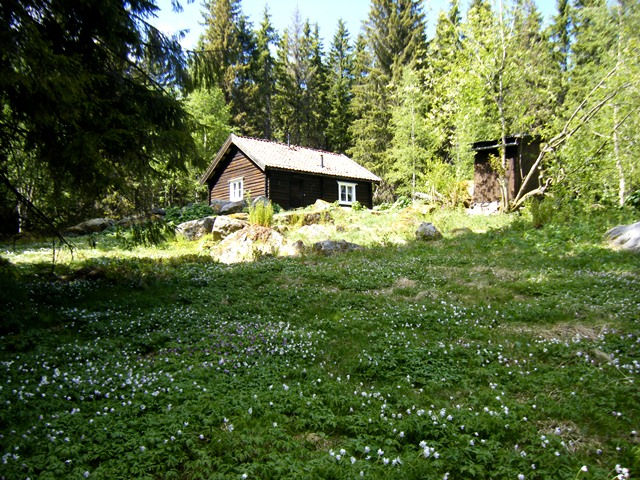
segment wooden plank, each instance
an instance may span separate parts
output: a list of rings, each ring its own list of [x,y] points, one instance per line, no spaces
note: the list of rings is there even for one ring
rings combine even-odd
[[[220,166],[210,180],[210,201],[215,199],[220,200],[229,200],[229,182],[233,179],[242,178],[245,195],[250,194],[252,198],[265,194],[266,182],[266,175],[250,160],[240,151],[234,146],[221,162]]]

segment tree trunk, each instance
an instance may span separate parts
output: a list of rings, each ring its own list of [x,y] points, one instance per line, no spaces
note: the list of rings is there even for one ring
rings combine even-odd
[[[614,127],[613,132],[613,144],[615,163],[619,179],[619,188],[618,193],[620,206],[624,206],[626,191],[626,181],[620,153],[620,143],[618,133],[618,128],[619,106],[617,102],[614,102],[613,109],[613,123]],[[616,63],[616,68],[620,68],[622,65],[621,46],[622,38],[622,11],[621,4],[619,1],[617,6],[618,16],[617,54]]]
[[[504,108],[504,74],[506,66],[506,50],[503,11],[503,4],[501,0],[499,5],[500,9],[499,18],[500,24],[501,50],[501,62],[498,74],[499,78],[497,103],[501,125],[501,136],[500,159],[501,171],[499,174],[499,179],[501,194],[501,207],[502,211],[507,211],[510,203],[509,192],[509,172],[506,155],[506,143],[507,129]]]
[[[613,143],[615,162],[619,178],[619,188],[618,192],[619,200],[619,205],[623,206],[625,202],[626,190],[626,181],[620,153],[620,143],[617,129],[618,125],[618,112],[619,108],[617,104],[613,107],[613,121],[614,125],[613,136]]]

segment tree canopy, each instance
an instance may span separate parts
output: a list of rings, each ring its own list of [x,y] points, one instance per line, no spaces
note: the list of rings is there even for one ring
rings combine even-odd
[[[361,32],[350,32],[339,18],[334,36],[325,42],[317,25],[297,13],[283,32],[276,32],[266,9],[260,24],[254,26],[243,12],[241,0],[207,0],[204,11],[205,31],[194,51],[183,52],[176,38],[167,38],[148,23],[157,8],[152,0],[120,2],[89,0],[68,1],[6,0],[0,7],[0,98],[2,102],[0,130],[0,172],[4,182],[28,200],[47,208],[49,214],[70,217],[71,210],[84,211],[100,197],[128,198],[110,203],[134,207],[193,199],[188,192],[201,161],[207,162],[227,131],[346,153],[384,178],[376,197],[390,199],[398,195],[428,194],[432,198],[458,200],[472,174],[472,143],[524,134],[539,137],[546,146],[538,162],[545,187],[536,193],[550,193],[586,201],[622,205],[640,186],[638,136],[640,12],[636,1],[557,0],[555,16],[546,25],[533,0],[475,0],[468,6],[455,0],[435,19],[434,38],[426,38],[426,16],[418,0],[372,0]],[[167,185],[180,184],[180,195],[166,195]],[[505,206],[520,204],[523,198],[509,199],[503,187]],[[505,170],[504,147],[499,164],[498,170]],[[185,173],[170,173],[186,165]]]

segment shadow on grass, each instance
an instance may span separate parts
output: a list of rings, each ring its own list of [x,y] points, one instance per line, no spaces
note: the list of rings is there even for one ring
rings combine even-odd
[[[507,227],[485,233],[466,233],[432,242],[413,241],[401,246],[378,246],[351,253],[328,257],[312,254],[297,258],[263,258],[251,263],[224,265],[205,255],[184,254],[163,258],[131,258],[97,257],[68,264],[34,263],[18,268],[4,261],[0,269],[0,303],[6,306],[0,334],[20,332],[35,328],[50,329],[69,319],[64,310],[72,308],[99,310],[117,307],[131,310],[153,308],[159,305],[196,305],[211,311],[254,314],[276,313],[286,317],[297,314],[333,317],[341,309],[366,309],[374,302],[421,303],[451,302],[466,306],[491,305],[508,313],[513,320],[526,323],[540,321],[554,322],[584,316],[593,305],[600,307],[605,303],[602,292],[610,288],[614,300],[627,298],[620,291],[638,269],[640,262],[637,255],[609,250],[600,239],[600,233],[607,230],[601,219],[587,225],[576,222],[535,229],[517,220]]]

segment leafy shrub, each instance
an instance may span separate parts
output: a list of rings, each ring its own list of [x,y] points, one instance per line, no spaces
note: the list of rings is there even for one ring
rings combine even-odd
[[[360,211],[365,209],[365,207],[358,201],[354,201],[351,206],[352,210],[356,211]]]
[[[638,189],[629,195],[625,201],[625,205],[626,205],[635,209],[636,210],[640,210],[640,189]]]
[[[197,203],[181,207],[170,207],[166,208],[165,222],[177,224],[201,218],[212,215],[214,212],[209,205],[201,203]]]
[[[272,225],[274,212],[273,206],[270,201],[264,202],[261,201],[249,206],[249,222],[253,224],[268,227]]]
[[[393,205],[394,208],[399,208],[397,209],[405,208],[411,205],[411,200],[409,197],[405,196],[399,196]]]
[[[541,198],[537,197],[533,197],[527,204],[526,208],[527,208],[531,216],[531,221],[534,228],[540,228],[551,221],[553,217],[555,205],[552,199],[548,197]]]
[[[129,228],[125,229],[118,229],[116,232],[116,237],[124,247],[129,249],[138,246],[157,246],[173,238],[175,234],[173,224],[166,221],[156,221],[150,220],[143,223],[133,225]]]

